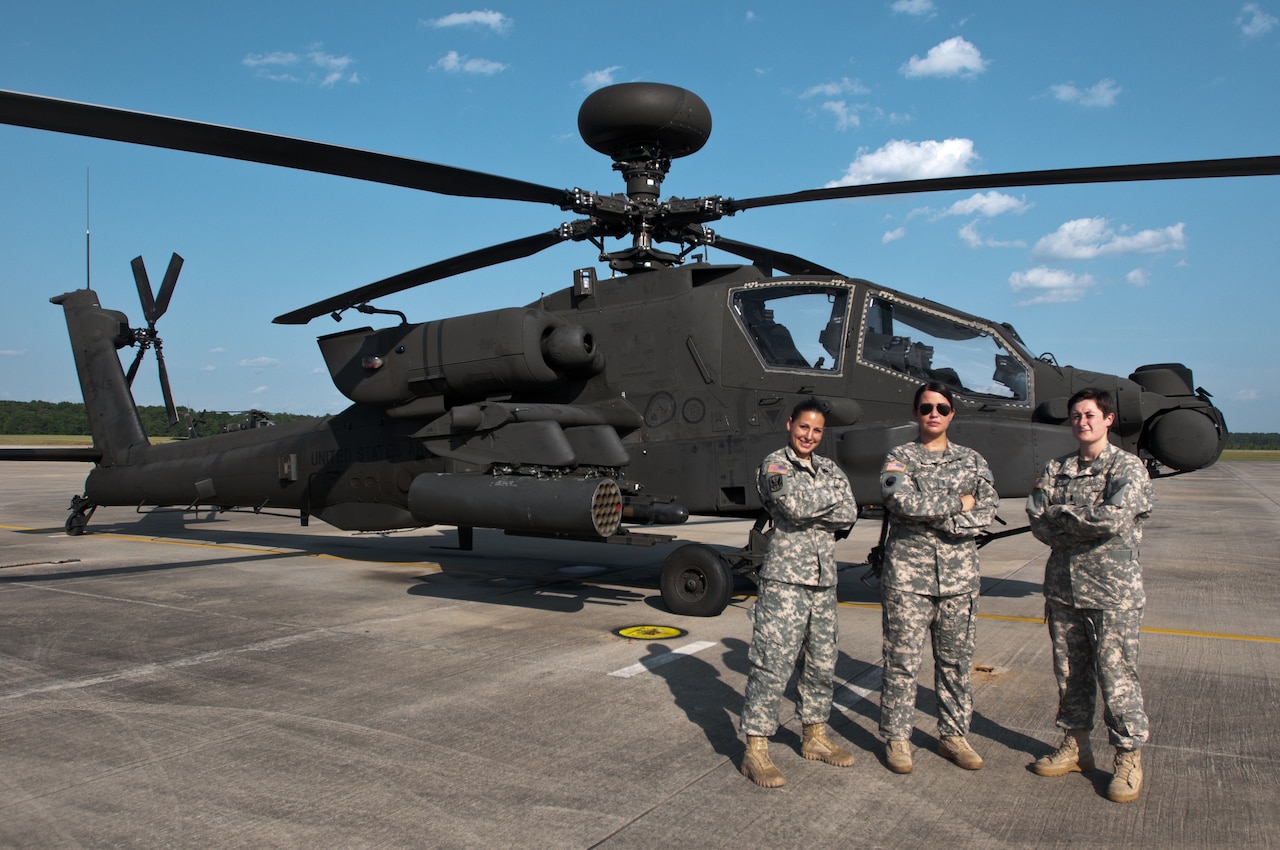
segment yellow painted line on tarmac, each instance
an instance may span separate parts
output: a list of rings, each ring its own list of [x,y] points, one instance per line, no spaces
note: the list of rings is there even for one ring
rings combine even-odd
[[[1223,633],[1148,627],[1143,627],[1140,632],[1144,633],[1238,641],[1272,643],[1280,644],[1280,637]],[[978,618],[983,619],[1043,625],[1046,621],[1041,617],[1026,617],[978,613]],[[839,602],[839,606],[869,609],[880,609],[881,605],[877,603],[849,602]]]
[[[1213,633],[1194,631],[1144,627],[1140,630],[1145,633],[1151,633],[1181,636],[1200,637],[1214,639],[1233,640],[1270,643],[1280,643],[1280,638],[1263,636]]]

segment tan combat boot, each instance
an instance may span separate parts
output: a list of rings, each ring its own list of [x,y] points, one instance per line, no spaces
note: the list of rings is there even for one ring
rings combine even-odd
[[[824,723],[803,725],[801,754],[805,759],[818,760],[839,767],[845,767],[852,766],[857,759],[854,754],[838,746],[827,737],[827,729]]]
[[[1062,742],[1054,752],[1040,758],[1032,766],[1032,771],[1038,775],[1049,777],[1061,776],[1071,772],[1092,772],[1095,768],[1095,761],[1091,749],[1088,729],[1072,729],[1066,731]]]
[[[939,755],[953,762],[965,770],[979,770],[983,765],[983,760],[969,744],[964,736],[944,736],[940,739],[937,751]]]
[[[786,778],[771,760],[768,754],[768,739],[761,736],[747,736],[747,745],[740,771],[748,778],[760,786],[769,788],[780,787],[786,784]]]
[[[906,774],[911,773],[913,768],[911,751],[909,742],[905,740],[889,740],[886,744],[886,764],[889,770],[898,774]]]
[[[1114,775],[1106,791],[1106,795],[1109,800],[1119,803],[1129,803],[1137,799],[1143,782],[1143,773],[1141,765],[1140,752],[1136,750],[1124,750],[1117,747],[1114,765]]]

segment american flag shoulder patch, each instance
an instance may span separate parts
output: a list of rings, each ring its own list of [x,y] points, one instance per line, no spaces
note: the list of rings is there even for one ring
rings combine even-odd
[[[788,463],[777,461],[775,461],[768,464],[766,470],[766,474],[788,475],[791,471],[791,467]]]
[[[905,464],[898,461],[888,461],[884,467],[883,472],[899,472],[897,473],[905,472]]]

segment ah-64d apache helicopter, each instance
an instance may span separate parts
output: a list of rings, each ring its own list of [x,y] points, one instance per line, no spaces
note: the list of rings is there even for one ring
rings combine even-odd
[[[594,541],[635,542],[672,537],[636,534],[622,525],[676,524],[693,515],[761,517],[755,479],[760,458],[778,446],[786,418],[796,401],[815,395],[829,404],[825,445],[847,472],[860,506],[879,502],[878,472],[886,450],[915,436],[908,406],[921,381],[938,380],[954,390],[961,412],[951,434],[988,458],[1002,496],[1023,496],[1044,461],[1075,446],[1066,422],[1066,398],[1086,384],[1114,390],[1120,407],[1112,437],[1158,470],[1190,471],[1214,464],[1228,435],[1223,416],[1181,363],[1139,366],[1128,378],[1083,371],[1032,354],[1013,328],[852,277],[800,257],[718,236],[705,225],[745,210],[773,205],[877,195],[1022,186],[1280,174],[1280,156],[982,175],[830,188],[739,200],[717,196],[659,199],[672,159],[695,153],[709,138],[712,117],[701,98],[674,85],[629,83],[596,90],[579,109],[578,128],[588,146],[609,156],[627,183],[625,195],[558,189],[459,168],[237,129],[11,92],[0,93],[0,122],[264,163],[447,194],[546,203],[582,217],[551,230],[440,261],[315,303],[274,319],[288,325],[347,310],[400,317],[399,323],[343,331],[318,338],[331,378],[353,405],[336,416],[150,446],[137,416],[120,349],[155,347],[170,418],[176,420],[155,325],[168,306],[181,262],[176,257],[155,297],[140,260],[133,264],[147,326],[132,329],[124,313],[103,308],[90,288],[52,298],[65,312],[94,439],[93,449],[10,451],[8,457],[93,461],[83,495],[73,499],[66,531],[80,534],[96,505],[291,508],[345,530],[379,530],[434,525],[457,526],[464,547],[476,527]],[[420,323],[370,303],[420,284],[527,256],[567,240],[591,242],[615,275],[599,280],[591,266],[576,271],[573,285],[527,305]],[[758,566],[767,532],[759,521],[741,553],[727,559],[706,545],[682,545],[667,558],[660,581],[664,602],[676,614],[717,615],[730,599],[734,573]],[[744,258],[747,265],[713,265],[693,252],[707,244]],[[629,237],[630,246],[606,252],[605,239]]]

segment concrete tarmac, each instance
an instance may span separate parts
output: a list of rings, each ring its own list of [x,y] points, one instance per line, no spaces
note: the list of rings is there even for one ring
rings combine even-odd
[[[457,551],[453,529],[358,535],[278,516],[100,508],[81,537],[61,533],[66,507],[88,468],[77,464],[0,463],[0,848],[521,848],[1064,847],[1236,848],[1280,846],[1280,725],[1272,721],[1280,686],[1280,464],[1228,462],[1198,473],[1159,480],[1142,553],[1148,596],[1140,669],[1153,734],[1143,753],[1147,783],[1138,802],[1122,806],[1105,800],[1111,753],[1100,716],[1093,737],[1100,771],[1049,779],[1033,775],[1027,765],[1056,745],[1054,683],[1040,587],[1046,548],[1025,534],[984,547],[972,743],[987,761],[981,771],[964,771],[937,756],[931,665],[921,673],[913,774],[895,776],[884,767],[877,733],[880,625],[877,594],[858,581],[880,523],[864,519],[838,550],[843,564],[834,736],[858,753],[858,764],[844,770],[799,757],[799,726],[789,697],[771,753],[789,780],[784,789],[760,789],[738,773],[743,747],[737,732],[750,641],[750,583],[719,618],[683,618],[667,613],[656,590],[659,566],[675,543],[646,548],[536,540],[477,531],[474,552]],[[745,522],[695,520],[680,529],[682,539],[737,549],[746,539]],[[630,639],[614,631],[635,624],[682,630],[659,640]],[[1002,506],[1011,526],[1026,525],[1020,500]]]

